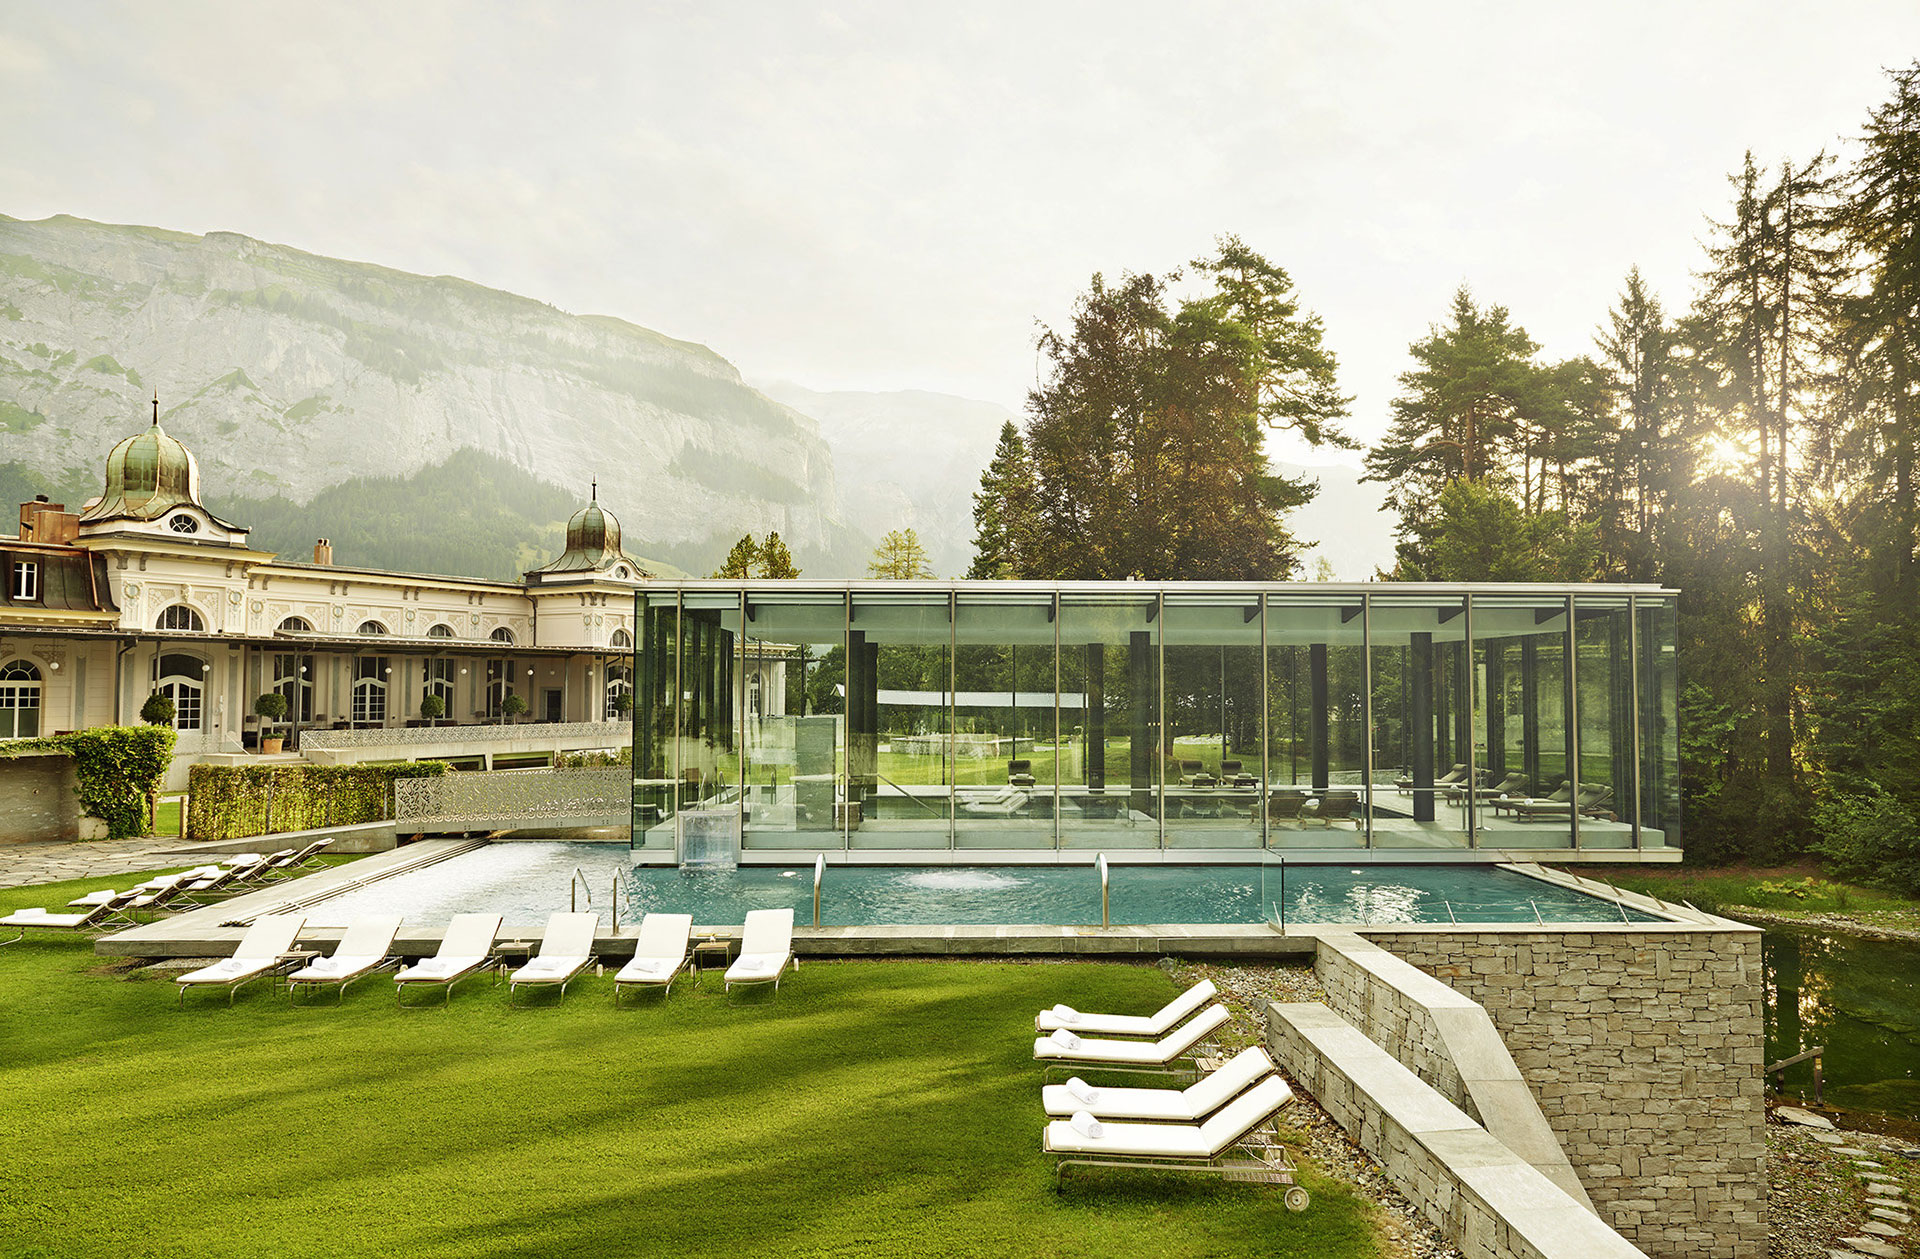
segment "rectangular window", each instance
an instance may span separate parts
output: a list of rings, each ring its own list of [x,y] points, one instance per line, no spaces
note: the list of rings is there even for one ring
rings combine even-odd
[[[38,575],[38,563],[19,560],[14,566],[12,589],[12,597],[17,600],[37,600],[39,596]]]

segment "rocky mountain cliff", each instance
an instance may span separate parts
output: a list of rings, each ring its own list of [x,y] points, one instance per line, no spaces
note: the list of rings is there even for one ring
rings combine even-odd
[[[0,461],[32,469],[52,484],[96,484],[108,448],[146,422],[156,390],[164,424],[196,453],[210,506],[226,497],[310,502],[323,490],[361,477],[404,478],[466,449],[496,457],[585,497],[591,478],[625,526],[630,548],[703,572],[742,532],[778,529],[810,571],[851,571],[871,546],[850,532],[838,507],[832,457],[813,420],[745,385],[734,366],[709,349],[607,317],[570,315],[545,304],[448,277],[431,278],[317,256],[225,232],[202,236],[59,217],[31,223],[0,216]]]

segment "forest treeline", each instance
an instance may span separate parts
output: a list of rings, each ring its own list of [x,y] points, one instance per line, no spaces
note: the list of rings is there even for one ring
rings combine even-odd
[[[1713,208],[1694,290],[1669,306],[1631,269],[1586,355],[1550,361],[1513,312],[1464,288],[1410,352],[1387,433],[1364,457],[1400,518],[1393,580],[1647,582],[1681,590],[1681,746],[1689,860],[1773,862],[1814,851],[1848,872],[1920,891],[1920,504],[1920,62],[1889,73],[1889,93],[1835,149],[1763,165],[1750,152],[1731,175],[1728,202]],[[1042,333],[1043,371],[1023,428],[1008,424],[976,497],[975,577],[1233,578],[1289,576],[1299,560],[1283,516],[1313,489],[1274,477],[1259,450],[1261,429],[1290,428],[1314,443],[1348,444],[1337,425],[1348,413],[1315,317],[1301,309],[1284,271],[1227,237],[1218,255],[1193,265],[1213,291],[1170,305],[1166,277],[1095,278],[1068,331]]]

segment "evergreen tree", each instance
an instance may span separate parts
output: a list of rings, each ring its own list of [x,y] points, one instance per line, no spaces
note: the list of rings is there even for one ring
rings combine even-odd
[[[1551,446],[1544,438],[1551,394],[1550,380],[1534,360],[1539,347],[1499,306],[1480,308],[1464,284],[1454,296],[1447,327],[1431,327],[1427,336],[1410,347],[1416,366],[1399,377],[1404,393],[1392,402],[1394,420],[1383,440],[1366,455],[1368,479],[1388,483],[1387,504],[1400,512],[1401,561],[1413,569],[1427,568],[1441,492],[1455,480],[1509,482],[1508,451],[1519,447],[1524,499],[1542,501]],[[1541,440],[1525,440],[1533,430],[1541,430]],[[1537,458],[1541,462],[1537,484],[1532,469]]]
[[[929,579],[934,575],[925,550],[913,528],[888,532],[880,542],[868,567],[870,577],[885,579],[906,580]]]
[[[1838,346],[1843,362],[1841,401],[1853,424],[1839,438],[1841,461],[1857,486],[1867,521],[1865,544],[1872,550],[1875,585],[1910,614],[1920,598],[1915,549],[1920,548],[1920,487],[1915,474],[1920,456],[1920,60],[1892,74],[1893,97],[1870,112],[1860,159],[1851,170],[1837,225],[1855,254],[1858,281],[1840,307]]]
[[[1601,520],[1603,543],[1628,581],[1652,581],[1659,546],[1652,533],[1663,508],[1686,482],[1677,475],[1686,457],[1672,430],[1676,335],[1636,266],[1628,272],[1625,288],[1595,339],[1617,410],[1611,457],[1605,460],[1608,499],[1621,510],[1607,513]]]
[[[1021,430],[1010,420],[1003,425],[993,457],[981,476],[980,489],[973,495],[974,559],[966,574],[970,580],[1021,577],[1031,549],[1034,502],[1033,474]]]
[[[752,577],[760,555],[760,548],[750,533],[745,535],[735,543],[719,570],[711,575],[716,578],[746,579]]]
[[[769,532],[759,548],[759,577],[779,580],[800,577],[800,571],[795,564],[788,548],[777,532]]]

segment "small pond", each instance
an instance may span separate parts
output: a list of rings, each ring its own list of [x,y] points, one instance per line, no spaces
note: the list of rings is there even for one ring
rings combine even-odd
[[[1814,1046],[1824,1045],[1825,1101],[1841,1107],[1920,1118],[1920,942],[1880,940],[1811,928],[1777,926],[1766,929],[1763,943],[1766,1001],[1766,1056],[1772,1063]],[[1803,1063],[1786,1071],[1786,1093],[1812,1095],[1812,1063]]]

